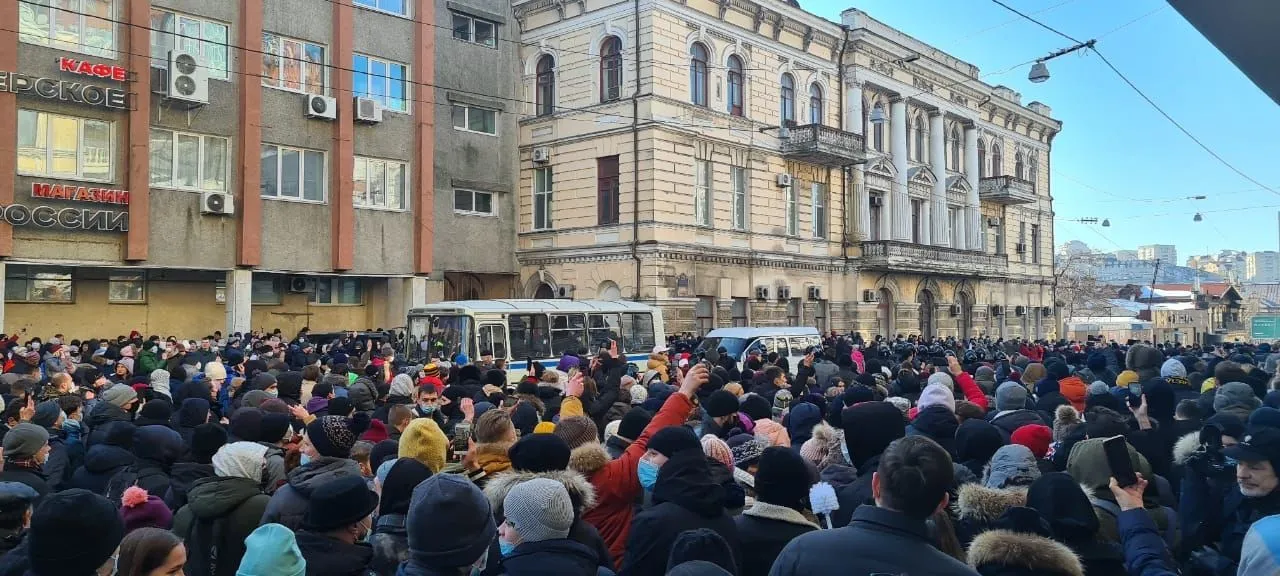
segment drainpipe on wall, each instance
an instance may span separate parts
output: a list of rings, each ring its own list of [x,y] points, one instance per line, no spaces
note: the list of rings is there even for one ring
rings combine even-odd
[[[837,126],[840,130],[844,130],[845,103],[844,99],[845,91],[845,56],[848,43],[849,26],[841,24],[842,40],[838,60],[838,103]],[[841,190],[841,205],[844,222],[842,226],[842,255],[847,263],[849,257],[849,248],[851,244],[850,235],[851,221],[847,208],[847,181],[850,176],[846,166],[840,166]]]
[[[640,43],[641,39],[640,6],[640,0],[633,0],[635,60],[635,88],[632,98],[632,141],[633,215],[631,251],[635,264],[635,284],[634,301],[641,301],[641,260],[638,254],[639,208],[639,194],[640,190],[639,177],[639,101],[641,94],[641,54]]]

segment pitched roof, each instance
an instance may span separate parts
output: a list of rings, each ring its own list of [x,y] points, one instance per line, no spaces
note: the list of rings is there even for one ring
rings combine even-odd
[[[1203,293],[1215,298],[1220,298],[1233,286],[1229,283],[1222,283],[1202,282],[1200,286]],[[1156,284],[1155,287],[1158,290],[1183,291],[1191,291],[1194,285],[1189,283],[1172,283],[1168,284]]]

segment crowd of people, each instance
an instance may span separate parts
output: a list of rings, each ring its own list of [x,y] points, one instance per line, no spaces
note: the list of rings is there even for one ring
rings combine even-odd
[[[740,361],[719,350],[700,353],[696,336],[682,335],[653,348],[645,367],[627,362],[612,344],[572,353],[516,376],[488,350],[412,362],[380,339],[355,334],[322,343],[300,334],[214,334],[195,342],[135,333],[106,341],[0,337],[3,466],[0,472],[0,576],[179,575],[833,576],[846,574],[1131,576],[1280,574],[1280,356],[1267,345],[1190,346],[1174,344],[967,339],[874,338],[830,333],[797,363],[764,349]],[[1132,476],[1111,470],[1127,453]]]

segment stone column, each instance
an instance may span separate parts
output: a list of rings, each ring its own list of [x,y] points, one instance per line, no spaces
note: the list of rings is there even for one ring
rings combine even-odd
[[[891,103],[890,119],[891,123],[891,148],[893,165],[896,173],[893,184],[893,189],[887,204],[888,211],[887,217],[892,219],[892,235],[890,239],[898,241],[911,241],[910,215],[910,205],[907,188],[908,157],[905,101],[897,97]]]
[[[946,156],[944,116],[939,110],[929,115],[930,137],[930,162],[935,181],[932,192],[932,221],[931,236],[932,244],[936,246],[950,246],[950,232],[948,208],[946,194]]]
[[[862,103],[863,85],[859,82],[846,82],[845,87],[845,100],[844,105],[845,109],[843,130],[855,134],[864,134]]]
[[[412,308],[421,307],[427,304],[427,278],[414,276],[406,278],[387,278],[387,295],[386,318],[383,326],[392,327],[407,326],[407,315]]]
[[[853,216],[850,220],[853,224],[853,240],[858,241],[865,241],[872,237],[870,226],[870,196],[866,185],[865,164],[856,164],[852,173],[853,203]],[[888,236],[881,234],[882,239]]]
[[[966,181],[969,187],[966,199],[964,218],[964,229],[966,233],[966,245],[969,250],[983,250],[980,232],[982,224],[980,213],[979,188],[978,142],[978,132],[975,126],[970,125],[964,129],[964,167]]]
[[[247,333],[252,330],[252,270],[246,269],[233,269],[226,272],[225,290],[226,334]]]

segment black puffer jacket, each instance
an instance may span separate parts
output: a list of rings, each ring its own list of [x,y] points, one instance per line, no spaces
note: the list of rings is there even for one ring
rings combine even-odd
[[[1035,411],[1022,409],[1004,412],[993,412],[993,416],[989,420],[1000,432],[1005,442],[1008,443],[1013,432],[1019,428],[1026,425],[1051,425],[1044,422],[1039,413]]]
[[[136,484],[151,494],[163,498],[168,492],[170,484],[169,475],[172,467],[181,456],[184,449],[181,437],[175,430],[164,426],[151,425],[139,428],[134,432],[133,449],[136,461],[113,476],[107,486],[107,498],[118,504],[125,489]]]
[[[105,442],[108,432],[107,428],[110,423],[117,422],[132,423],[132,418],[129,413],[111,403],[99,400],[89,412],[85,422],[90,431],[86,439],[85,445],[89,447]]]
[[[136,459],[132,452],[123,447],[107,444],[99,444],[89,448],[83,464],[73,472],[71,479],[68,484],[68,488],[81,488],[100,495],[105,495],[108,481],[118,472],[134,463]]]
[[[297,533],[297,545],[307,565],[307,576],[365,576],[373,560],[373,550],[371,546],[362,543],[350,544],[319,534],[303,530]]]
[[[168,492],[163,496],[166,504],[172,510],[178,510],[187,503],[189,491],[198,480],[215,476],[213,465],[193,462],[179,462],[173,466],[170,475],[170,483]]]
[[[511,554],[503,558],[502,563],[503,572],[508,576],[596,576],[601,570],[598,559],[591,549],[579,542],[568,538],[531,542],[519,544]]]

